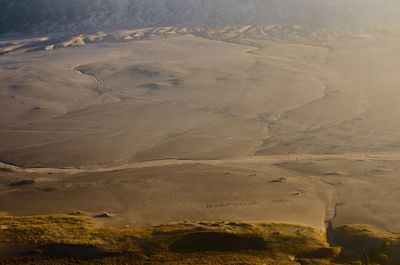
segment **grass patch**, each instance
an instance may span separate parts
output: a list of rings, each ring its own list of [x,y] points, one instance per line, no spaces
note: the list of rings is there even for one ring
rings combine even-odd
[[[352,256],[357,255],[362,262],[366,264],[380,264],[384,265],[389,264],[400,264],[400,235],[377,229],[367,225],[346,225],[335,229],[334,235],[337,242],[348,250],[348,252],[352,252]]]
[[[189,233],[183,236],[183,238],[176,241],[170,246],[170,250],[174,252],[183,253],[187,252],[190,253],[210,251],[219,252],[233,252],[247,250],[267,250],[268,248],[267,242],[262,237],[255,235],[238,234],[223,232],[192,232],[194,233]]]
[[[115,228],[98,228],[94,227],[89,217],[64,215],[38,216],[19,217],[4,215],[0,215],[0,258],[0,264],[274,264],[278,265],[311,264],[350,264],[358,261],[366,263],[362,256],[355,254],[344,256],[339,247],[332,247],[327,243],[325,234],[312,228],[295,225],[272,223],[186,223],[177,223],[139,229]],[[372,254],[370,262],[382,261],[385,254],[387,262],[398,262],[397,256],[390,251],[396,250],[397,239],[393,234],[380,232],[361,226],[345,226],[338,229],[342,234],[354,236],[367,235],[372,238],[380,238],[384,244],[378,247],[379,252]],[[382,264],[399,264],[397,263],[378,263]]]

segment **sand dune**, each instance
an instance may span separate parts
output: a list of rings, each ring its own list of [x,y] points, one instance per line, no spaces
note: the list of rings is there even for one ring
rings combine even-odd
[[[398,75],[399,39],[394,35],[377,33],[313,32],[297,28],[241,26],[221,29],[187,28],[168,28],[146,29],[52,39],[15,42],[2,46],[0,81],[0,160],[4,162],[0,175],[0,209],[17,215],[86,212],[93,214],[112,213],[113,217],[95,221],[100,225],[133,225],[156,224],[173,221],[276,221],[302,224],[322,229],[329,220],[335,226],[352,223],[365,223],[399,233],[398,181],[400,140]]]
[[[128,163],[134,161],[171,158],[182,159],[213,159],[256,154],[314,153],[373,152],[396,152],[399,145],[397,134],[399,129],[395,110],[399,96],[395,88],[397,59],[394,53],[396,38],[378,35],[332,41],[323,47],[301,42],[282,42],[246,38],[226,43],[187,35],[179,37],[122,43],[93,44],[79,48],[3,56],[0,60],[5,67],[1,83],[3,87],[2,105],[6,114],[1,117],[3,125],[0,132],[4,142],[0,148],[1,157],[7,162],[30,166],[66,166]],[[245,29],[234,29],[241,33]]]

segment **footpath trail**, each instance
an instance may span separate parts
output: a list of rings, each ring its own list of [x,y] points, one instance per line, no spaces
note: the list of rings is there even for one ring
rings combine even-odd
[[[345,154],[319,154],[315,155],[309,154],[273,155],[267,156],[248,156],[235,158],[216,160],[186,160],[178,159],[154,160],[138,162],[134,162],[117,165],[109,165],[77,167],[71,167],[55,168],[49,167],[31,168],[27,168],[0,162],[0,167],[9,169],[15,171],[30,173],[45,173],[50,172],[57,173],[71,173],[96,172],[103,172],[128,169],[169,166],[172,165],[199,164],[218,165],[234,165],[257,164],[273,164],[281,162],[293,161],[316,160],[331,160],[338,159],[347,160],[384,161],[395,161],[400,160],[400,153],[347,153]]]

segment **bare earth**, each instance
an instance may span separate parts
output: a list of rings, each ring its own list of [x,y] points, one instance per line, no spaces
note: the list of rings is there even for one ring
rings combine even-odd
[[[104,212],[112,213],[112,218],[96,218],[98,225],[137,226],[175,221],[275,221],[302,224],[322,229],[329,220],[334,224],[365,223],[400,233],[400,183],[397,178],[400,171],[400,95],[399,85],[400,37],[374,33],[312,42],[268,39],[245,35],[236,38],[195,36],[188,34],[143,40],[119,42],[103,42],[50,51],[16,52],[0,56],[0,161],[0,210],[16,215],[71,213],[79,211],[91,216]],[[27,179],[36,181],[30,184],[16,183]]]

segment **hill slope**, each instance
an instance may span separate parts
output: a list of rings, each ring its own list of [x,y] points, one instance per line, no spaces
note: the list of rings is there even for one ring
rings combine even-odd
[[[101,29],[107,29],[174,25],[189,25],[216,26],[236,24],[267,24],[271,23],[288,24],[302,24],[314,26],[355,26],[380,24],[384,19],[387,24],[390,12],[395,17],[392,0],[381,1],[371,0],[358,1],[354,0],[301,0],[266,0],[175,0],[71,0],[0,0],[0,33],[15,32],[22,32],[89,31]]]

